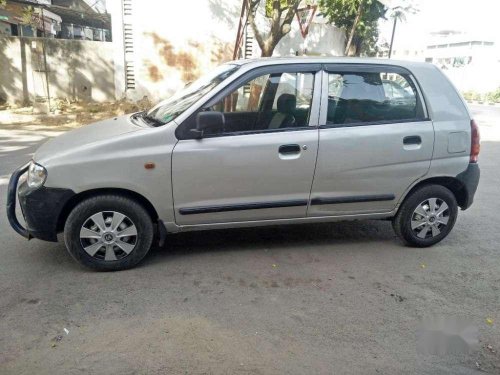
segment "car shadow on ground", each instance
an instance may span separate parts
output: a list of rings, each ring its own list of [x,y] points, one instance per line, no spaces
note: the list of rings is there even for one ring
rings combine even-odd
[[[214,230],[201,231],[181,233],[168,235],[164,247],[154,246],[143,264],[161,262],[179,257],[201,253],[211,253],[231,251],[264,250],[284,250],[300,248],[304,249],[328,245],[335,246],[351,245],[373,242],[375,246],[385,243],[389,240],[393,240],[396,246],[401,243],[396,239],[389,220],[367,220],[363,221],[351,221],[327,223],[305,224]]]
[[[375,248],[382,250],[388,248],[393,252],[396,247],[404,248],[403,244],[399,241],[392,229],[390,220],[363,220],[361,221],[346,221],[326,223],[302,224],[213,230],[197,231],[167,235],[166,243],[162,248],[155,244],[145,258],[136,268],[146,267],[156,264],[167,264],[183,258],[204,254],[216,254],[233,252],[238,253],[249,251],[267,251],[285,256],[289,252],[300,251],[306,254],[308,250],[321,249],[328,245],[328,252],[333,251],[337,254],[371,251]],[[95,272],[84,268],[76,263],[65,249],[63,235],[59,234],[57,243],[52,243],[36,240],[32,240],[35,251],[24,255],[32,262],[49,267],[56,265],[58,269],[65,268],[75,271]]]

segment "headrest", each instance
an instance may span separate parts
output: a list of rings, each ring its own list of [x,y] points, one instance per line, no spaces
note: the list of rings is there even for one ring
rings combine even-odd
[[[278,112],[288,114],[293,114],[296,108],[296,96],[291,94],[284,94],[280,95],[277,101],[277,108]]]

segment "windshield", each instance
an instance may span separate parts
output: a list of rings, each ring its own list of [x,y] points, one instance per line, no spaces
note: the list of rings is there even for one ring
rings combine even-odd
[[[160,124],[164,124],[173,120],[206,94],[238,69],[239,65],[225,64],[218,67],[206,75],[189,84],[169,98],[161,102],[147,112],[146,116]]]

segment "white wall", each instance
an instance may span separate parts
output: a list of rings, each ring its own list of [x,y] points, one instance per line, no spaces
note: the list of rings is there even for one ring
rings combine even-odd
[[[290,29],[290,31],[280,42],[274,50],[273,56],[293,56],[297,55],[322,56],[340,56],[344,55],[345,41],[345,33],[341,30],[334,26],[327,24],[324,18],[316,14],[310,25],[308,33],[305,38],[301,34],[299,24],[295,15]],[[263,6],[258,7],[258,15],[257,22],[259,29],[265,30],[269,30],[269,21],[265,16],[265,10]],[[254,56],[260,56],[260,50],[255,40],[254,45]]]
[[[113,57],[115,69],[114,77],[115,91],[115,97],[119,99],[125,96],[125,84],[124,61],[123,36],[123,23],[124,21],[122,13],[122,0],[110,0],[106,2],[107,8],[107,12],[111,14],[112,37],[113,51]]]
[[[345,41],[345,33],[336,27],[322,23],[312,23],[309,29],[309,32],[305,38],[302,37],[298,23],[294,21],[290,33],[284,37],[280,43],[276,48],[274,52],[274,56],[292,56],[298,53],[298,55],[319,56],[342,56],[344,51]]]
[[[115,71],[114,67],[113,44],[106,42],[20,37],[0,37],[0,102],[6,102],[14,104],[27,104],[34,101],[38,97],[47,98],[47,77],[51,98],[91,101],[111,101],[115,99],[115,89],[113,77]],[[43,43],[45,43],[46,57],[46,65],[43,56]]]

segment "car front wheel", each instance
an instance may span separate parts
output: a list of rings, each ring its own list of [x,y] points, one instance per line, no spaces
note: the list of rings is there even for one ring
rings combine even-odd
[[[458,206],[454,195],[450,190],[443,186],[439,185],[425,185],[411,193],[404,201],[393,221],[393,227],[396,233],[407,245],[419,247],[425,247],[433,245],[445,238],[451,231],[455,223],[458,212]]]
[[[151,218],[147,211],[137,202],[126,197],[115,195],[102,195],[87,199],[79,203],[71,212],[67,219],[64,230],[64,238],[67,249],[73,258],[86,267],[101,271],[110,271],[127,269],[135,266],[143,259],[150,249],[152,243],[154,230]]]

